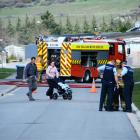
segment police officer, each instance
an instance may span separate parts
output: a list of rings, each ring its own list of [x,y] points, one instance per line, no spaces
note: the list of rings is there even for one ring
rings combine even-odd
[[[124,111],[125,107],[125,104],[123,91],[124,89],[124,83],[122,77],[120,75],[122,71],[122,65],[121,60],[117,59],[115,63],[116,64],[116,68],[118,79],[118,87],[115,87],[115,90],[113,96],[113,109],[114,111],[118,111],[119,109],[119,98],[120,100],[121,106]]]
[[[123,79],[124,83],[124,94],[126,106],[125,112],[132,112],[132,106],[131,108],[132,100],[132,94],[134,85],[133,74],[134,70],[129,66],[128,67],[126,60],[124,63],[123,61],[122,67],[123,65],[123,69],[121,75]]]
[[[25,78],[27,81],[29,89],[29,91],[26,95],[28,96],[30,102],[31,101],[35,101],[36,100],[32,97],[32,93],[35,89],[36,90],[37,87],[36,78],[38,74],[37,72],[37,68],[35,62],[36,58],[34,57],[32,57],[31,60],[31,62],[26,65],[25,72]]]
[[[115,65],[114,67],[115,61],[113,60],[111,61],[110,61],[105,65],[102,66],[98,68],[99,71],[103,71],[102,86],[100,98],[99,111],[102,111],[103,105],[105,101],[106,96],[108,93],[108,97],[106,110],[109,111],[113,111],[112,102],[113,104],[113,94],[115,85],[117,82],[117,75]]]

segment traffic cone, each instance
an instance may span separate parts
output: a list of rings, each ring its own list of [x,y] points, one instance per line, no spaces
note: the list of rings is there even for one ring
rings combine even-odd
[[[92,87],[90,91],[90,92],[95,93],[97,92],[95,84],[95,81],[93,77]]]

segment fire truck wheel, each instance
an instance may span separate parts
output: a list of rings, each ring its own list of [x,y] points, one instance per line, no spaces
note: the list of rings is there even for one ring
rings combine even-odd
[[[57,93],[54,93],[53,95],[53,99],[56,100],[57,100],[58,96]]]
[[[91,81],[90,72],[88,71],[86,72],[85,73],[83,80],[84,83],[89,83]]]

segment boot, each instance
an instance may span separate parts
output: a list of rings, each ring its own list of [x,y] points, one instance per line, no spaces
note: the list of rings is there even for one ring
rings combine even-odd
[[[28,96],[30,102],[31,101],[35,101],[35,100],[32,96],[32,92],[31,94],[29,93],[25,94]]]

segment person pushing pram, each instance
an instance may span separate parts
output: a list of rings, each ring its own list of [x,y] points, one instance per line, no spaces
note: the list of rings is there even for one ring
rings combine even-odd
[[[50,99],[57,99],[59,95],[60,96],[63,96],[63,99],[67,99],[71,100],[72,98],[72,92],[69,86],[60,80],[59,75],[59,73],[55,65],[55,62],[53,61],[52,60],[46,71],[46,77],[49,87],[49,88],[46,93],[46,95],[50,97]],[[57,92],[54,93],[54,88],[57,89]]]

